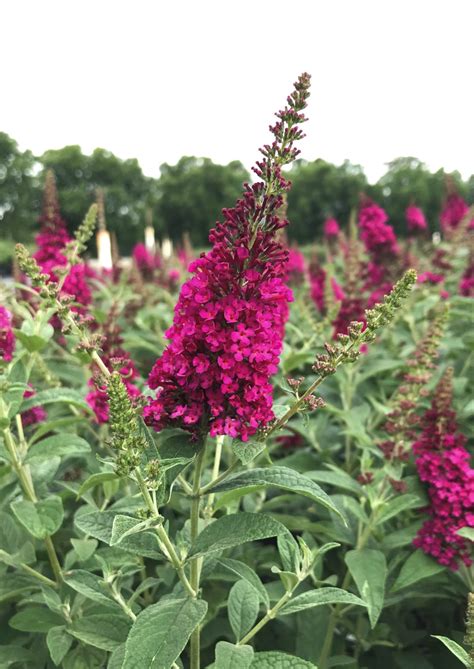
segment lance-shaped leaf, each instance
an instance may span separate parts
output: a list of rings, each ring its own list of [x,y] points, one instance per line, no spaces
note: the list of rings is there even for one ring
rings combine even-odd
[[[214,493],[242,488],[257,489],[263,487],[275,487],[302,495],[332,511],[345,520],[340,510],[329,496],[314,481],[294,470],[286,467],[273,466],[268,468],[257,468],[239,473],[229,477],[208,491]]]
[[[350,550],[346,555],[345,560],[351,574],[356,584],[362,599],[366,602],[370,621],[372,629],[374,628],[382,610],[384,602],[385,590],[385,583],[387,575],[387,567],[385,557],[381,551],[370,549]]]
[[[285,526],[266,514],[240,513],[219,518],[201,532],[192,546],[188,558],[195,558],[207,554],[224,550],[251,541],[273,537],[288,532]]]
[[[361,599],[355,595],[342,589],[334,587],[324,587],[319,589],[306,592],[291,599],[281,610],[279,614],[281,616],[293,614],[306,609],[332,604],[337,604],[354,605],[366,607],[366,603]]]
[[[57,435],[47,438],[36,443],[29,449],[26,459],[27,462],[34,464],[48,460],[55,456],[65,456],[82,455],[90,452],[90,447],[87,441],[77,435],[66,433],[61,435]]]
[[[70,634],[86,644],[108,651],[113,651],[126,641],[129,630],[131,626],[131,621],[122,615],[108,614],[93,614],[81,618],[74,621],[67,629]]]
[[[252,627],[257,619],[259,608],[259,598],[257,593],[253,587],[245,580],[236,581],[229,594],[228,603],[228,614],[230,625],[238,642]]]
[[[110,545],[111,543],[114,519],[118,515],[112,511],[106,511],[102,512],[95,512],[89,513],[76,517],[75,522],[76,526],[85,533]],[[120,543],[120,549],[136,554],[155,559],[161,559],[163,556],[159,549],[156,536],[150,531],[138,533],[123,537]]]
[[[216,662],[212,665],[213,669],[249,669],[251,665],[254,656],[254,652],[252,647],[248,645],[237,646],[224,641],[217,642],[216,651]]]
[[[204,600],[184,599],[173,599],[163,600],[144,609],[138,616],[131,629],[126,642],[125,656],[122,669],[169,669],[182,652],[186,645],[191,634],[204,617],[207,610],[207,604]]]
[[[24,400],[21,406],[21,411],[23,412],[31,408],[38,406],[44,406],[53,403],[64,403],[78,407],[90,413],[92,410],[84,398],[83,394],[76,390],[67,388],[57,388],[41,391],[30,397]]]
[[[250,669],[318,669],[315,665],[308,661],[279,651],[270,651],[266,652],[260,652],[255,654]]]
[[[64,514],[62,502],[60,496],[51,496],[43,500],[36,502],[32,502],[28,500],[19,500],[11,504],[11,508],[14,514],[22,525],[29,531],[31,535],[38,539],[43,539],[53,534],[60,528]]]

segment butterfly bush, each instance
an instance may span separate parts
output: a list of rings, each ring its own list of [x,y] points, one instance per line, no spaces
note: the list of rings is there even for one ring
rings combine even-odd
[[[426,219],[422,209],[414,205],[409,205],[406,210],[405,215],[409,232],[412,233],[424,232],[428,228]]]
[[[281,172],[281,167],[293,161],[299,152],[292,145],[304,135],[297,125],[306,120],[302,112],[309,94],[309,74],[299,78],[285,108],[277,114],[277,123],[270,128],[275,140],[261,149],[263,160],[258,161],[254,171],[261,180],[253,185],[245,184],[243,196],[234,207],[223,211],[224,221],[218,223],[208,236],[213,248],[190,264],[189,270],[192,275],[182,286],[175,310],[173,325],[166,333],[170,343],[153,367],[148,380],[150,388],[157,391],[144,408],[145,421],[158,431],[169,425],[179,426],[196,434],[210,432],[211,436],[226,435],[245,441],[273,419],[271,377],[277,370],[289,303],[292,299],[292,293],[285,283],[288,253],[276,237],[276,232],[287,224],[277,216],[283,202],[283,195],[290,185]]]
[[[464,199],[457,193],[451,193],[446,200],[440,215],[441,228],[445,231],[449,231],[449,230],[457,227],[468,212],[468,206]]]
[[[12,361],[14,352],[16,347],[16,341],[12,326],[12,314],[4,307],[0,305],[0,362],[8,363]],[[46,411],[41,407],[32,407],[21,414],[22,422],[24,426],[33,425],[46,419]],[[24,391],[23,397],[26,399],[36,395],[32,387]]]
[[[388,217],[384,209],[372,201],[368,199],[363,202],[359,212],[359,227],[361,240],[364,244],[367,251],[374,263],[378,263],[390,255],[397,255],[399,251],[398,245],[395,233],[392,227],[387,224]]]
[[[48,172],[46,178],[43,211],[39,221],[41,228],[40,232],[35,238],[37,249],[33,256],[41,270],[45,274],[53,281],[58,282],[58,270],[68,264],[66,253],[66,247],[72,240],[67,231],[66,224],[60,214],[55,181],[52,172]],[[87,313],[87,307],[92,303],[92,295],[87,280],[95,274],[83,263],[77,263],[70,268],[65,278],[62,286],[61,293],[73,297],[76,304],[71,308],[78,313]]]
[[[288,248],[287,277],[289,285],[295,285],[300,284],[304,281],[306,269],[306,261],[302,252],[298,249],[294,247]]]
[[[101,358],[109,371],[118,370],[130,398],[135,399],[141,395],[139,388],[133,382],[140,376],[130,355],[123,347],[123,340],[119,327],[116,322],[116,311],[112,309],[102,329],[103,333],[101,345]],[[88,382],[91,391],[86,395],[86,400],[95,413],[96,420],[100,425],[109,421],[109,399],[106,386],[101,375],[94,375]]]
[[[452,408],[452,370],[448,370],[438,386],[430,408],[423,416],[423,431],[420,437],[413,445],[418,475],[427,486],[430,505],[425,512],[429,517],[420,529],[413,543],[442,564],[453,570],[457,570],[461,561],[468,566],[472,564],[467,541],[458,535],[457,531],[463,527],[474,527],[474,470],[470,466],[470,456],[465,447],[466,439],[458,430],[455,412]]]
[[[12,317],[10,312],[4,307],[0,305],[0,357],[3,361],[8,362],[12,360],[14,349],[15,351],[15,339],[12,327]]]
[[[340,227],[336,219],[330,218],[325,221],[323,225],[324,236],[329,240],[337,239],[340,233]]]

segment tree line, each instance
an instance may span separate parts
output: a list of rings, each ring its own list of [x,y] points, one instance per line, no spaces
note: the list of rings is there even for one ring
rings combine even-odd
[[[55,172],[63,217],[73,229],[77,226],[100,188],[104,189],[107,226],[116,233],[121,253],[128,254],[135,243],[143,239],[143,228],[149,211],[158,236],[167,236],[178,242],[187,231],[194,246],[206,245],[208,231],[219,217],[222,207],[231,206],[241,193],[242,183],[251,179],[250,174],[239,160],[225,165],[216,164],[208,158],[183,156],[176,165],[161,164],[159,178],[145,177],[137,159],[122,160],[109,151],[98,147],[88,156],[76,145],[48,151],[37,157],[29,150],[21,151],[14,139],[0,132],[0,257],[10,254],[14,241],[31,242],[37,230],[37,221],[41,208],[44,173],[49,168]],[[438,229],[438,220],[446,190],[447,173],[442,169],[432,173],[417,157],[403,157],[388,163],[386,172],[376,184],[369,184],[362,168],[347,161],[337,166],[321,159],[310,162],[298,160],[288,174],[293,184],[288,197],[289,238],[300,243],[308,243],[320,234],[324,219],[334,217],[341,223],[346,223],[362,192],[376,200],[385,208],[396,231],[403,234],[405,227],[404,211],[412,201],[423,209],[432,229]],[[460,194],[470,202],[474,201],[474,174],[465,182],[457,171],[448,175]]]

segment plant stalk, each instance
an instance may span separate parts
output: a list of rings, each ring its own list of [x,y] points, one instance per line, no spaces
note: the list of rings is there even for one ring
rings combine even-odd
[[[194,543],[199,533],[200,490],[201,478],[205,452],[205,442],[196,457],[193,484],[193,497],[191,501],[191,513],[190,517],[191,531],[191,542]],[[190,669],[200,669],[200,625],[198,625],[193,632],[190,638]],[[199,592],[200,574],[202,563],[202,558],[196,558],[191,561],[190,583],[196,597]]]

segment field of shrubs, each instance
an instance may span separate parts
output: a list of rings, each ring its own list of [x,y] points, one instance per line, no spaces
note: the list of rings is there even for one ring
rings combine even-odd
[[[429,221],[415,201],[406,210],[406,235],[398,238],[383,208],[363,193],[349,220],[326,219],[321,236],[302,248],[291,243],[291,222],[286,221],[287,171],[298,154],[298,140],[312,128],[304,116],[310,85],[309,75],[302,74],[275,121],[254,169],[254,180],[210,232],[208,248],[199,255],[184,238],[182,245],[137,244],[126,259],[101,264],[89,262],[95,234],[108,241],[102,204],[92,206],[73,235],[63,220],[53,172],[47,174],[34,249],[17,244],[13,279],[0,285],[0,668],[131,669],[453,669],[473,666],[474,640],[474,471],[471,466],[474,399],[472,394],[474,265],[474,212],[449,183],[438,221]]]

